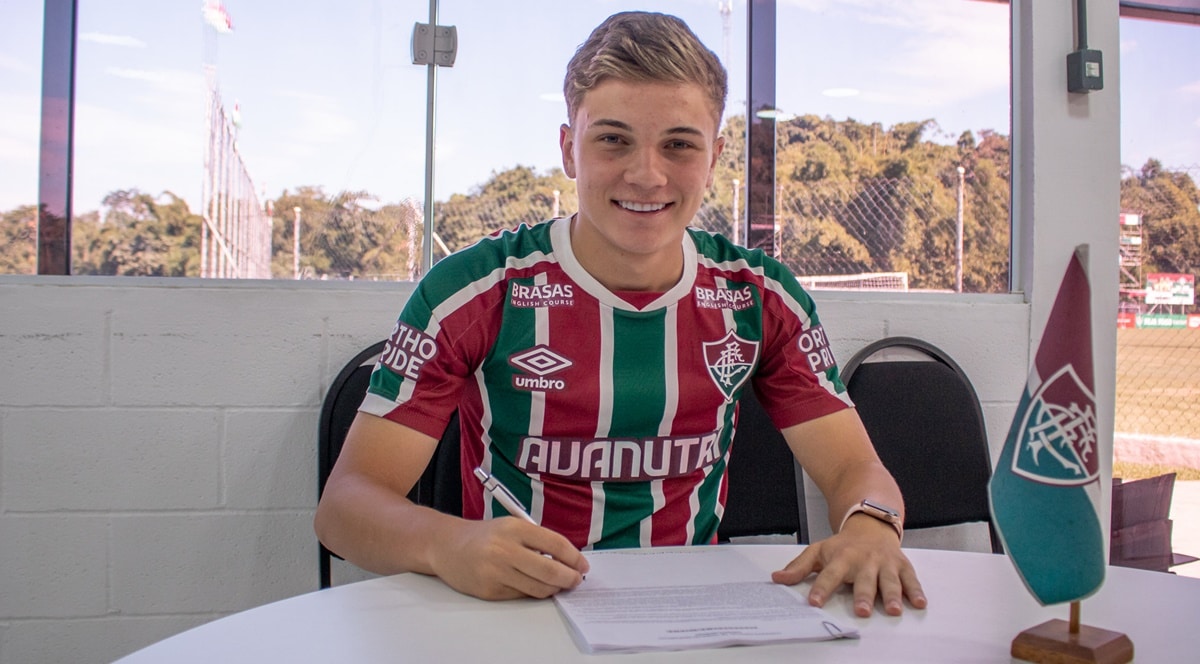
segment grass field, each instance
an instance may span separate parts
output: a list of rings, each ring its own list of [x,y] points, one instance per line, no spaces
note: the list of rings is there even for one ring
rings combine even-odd
[[[1115,432],[1200,439],[1200,330],[1180,329],[1118,329],[1117,340]]]

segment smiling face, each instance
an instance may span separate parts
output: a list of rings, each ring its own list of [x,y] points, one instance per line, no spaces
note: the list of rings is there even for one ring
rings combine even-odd
[[[725,142],[717,135],[718,113],[701,85],[648,83],[607,79],[588,91],[577,109],[571,125],[560,129],[560,143],[565,174],[577,180],[579,210],[572,233],[572,249],[585,269],[611,290],[665,291],[675,284],[683,270],[682,235],[698,210],[713,177],[716,162]]]

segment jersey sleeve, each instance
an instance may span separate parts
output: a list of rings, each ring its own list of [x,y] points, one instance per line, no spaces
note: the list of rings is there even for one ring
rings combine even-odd
[[[754,378],[757,394],[774,423],[781,429],[824,416],[853,405],[841,380],[829,340],[817,314],[815,302],[790,274],[781,269],[773,281],[769,279],[764,290],[763,359]]]
[[[471,284],[457,284],[448,270],[434,269],[420,282],[402,312],[373,371],[368,392],[359,410],[403,424],[435,438],[440,437],[459,402],[464,388],[483,359],[490,344],[487,321],[494,315],[497,288],[473,289]]]

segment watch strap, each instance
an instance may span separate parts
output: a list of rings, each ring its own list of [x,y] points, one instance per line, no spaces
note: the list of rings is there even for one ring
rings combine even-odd
[[[903,541],[903,526],[898,516],[888,517],[876,512],[877,510],[890,512],[894,514],[892,510],[871,505],[876,510],[868,509],[867,500],[853,504],[845,514],[838,529],[839,534],[849,519],[849,518],[858,513],[863,513],[876,519],[892,526],[900,540]]]

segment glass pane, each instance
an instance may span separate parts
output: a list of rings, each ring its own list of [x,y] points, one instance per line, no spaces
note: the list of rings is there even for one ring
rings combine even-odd
[[[0,173],[4,174],[0,179],[0,274],[36,274],[38,171],[40,131],[43,0],[5,0],[0,28]]]
[[[969,1],[895,0],[857,0],[853,2],[779,3],[777,20],[776,229],[780,257],[811,288],[893,289],[1007,293],[1010,237],[1010,61],[1008,4]]]
[[[420,223],[423,185],[424,68],[411,65],[409,42],[414,22],[428,21],[427,1],[346,0],[338,3],[185,2],[80,0],[79,11],[73,247],[75,273],[184,276],[307,278],[409,278],[410,230]]]
[[[1169,514],[1174,524],[1169,548],[1178,554],[1200,555],[1200,456],[1200,410],[1194,406],[1200,393],[1200,311],[1196,306],[1196,283],[1200,267],[1200,82],[1195,67],[1181,64],[1200,62],[1200,26],[1133,19],[1120,20],[1121,153],[1120,278],[1121,293],[1117,335],[1114,476],[1129,481],[1178,472]],[[1200,578],[1200,562],[1171,567],[1171,573]]]
[[[1122,176],[1120,230],[1121,270],[1121,310],[1119,316],[1116,419],[1117,445],[1150,445],[1163,440],[1200,441],[1200,411],[1193,406],[1200,389],[1200,311],[1196,307],[1196,282],[1200,267],[1200,120],[1200,82],[1194,68],[1177,66],[1183,62],[1200,62],[1200,26],[1122,18],[1120,67]]]
[[[681,17],[725,65],[729,75],[729,90],[723,131],[728,141],[713,186],[695,223],[727,234],[732,226],[731,206],[736,197],[733,184],[743,167],[746,31],[744,2],[700,2],[693,0],[614,2],[607,0],[572,0],[570,12],[557,0],[535,0],[520,3],[518,10],[510,3],[483,3],[448,0],[442,4],[440,23],[457,26],[459,49],[455,66],[439,72],[435,230],[443,244],[434,251],[435,260],[496,230],[575,213],[577,202],[574,183],[563,175],[558,130],[567,119],[562,89],[567,62],[592,30],[612,13],[635,9],[668,13]]]
[[[1187,313],[1195,314],[1195,276],[1200,269],[1200,192],[1196,184],[1200,174],[1200,81],[1194,67],[1179,67],[1179,63],[1200,61],[1200,26],[1122,18],[1120,63],[1122,180],[1120,237],[1121,247],[1121,306],[1124,321],[1134,327],[1140,322],[1158,327],[1185,327]],[[1200,417],[1195,435],[1200,439]],[[1151,315],[1142,321],[1138,314]],[[1200,327],[1200,317],[1192,325]]]

